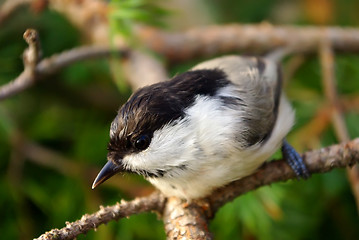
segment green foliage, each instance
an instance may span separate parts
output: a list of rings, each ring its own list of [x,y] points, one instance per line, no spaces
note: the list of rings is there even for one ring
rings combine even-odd
[[[16,96],[0,102],[0,198],[1,214],[0,225],[2,239],[31,239],[53,228],[62,228],[66,221],[78,220],[84,213],[91,213],[97,210],[99,205],[110,205],[121,199],[130,199],[151,190],[149,184],[139,177],[124,175],[111,180],[94,191],[90,187],[96,173],[105,162],[109,126],[118,108],[130,95],[128,88],[121,77],[114,81],[110,69],[111,64],[117,64],[114,60],[110,63],[106,60],[94,60],[74,64]],[[308,181],[291,181],[261,188],[245,195],[224,206],[216,215],[209,228],[218,239],[358,239],[359,231],[355,203],[343,169],[324,174],[315,175]],[[0,85],[10,81],[23,70],[21,55],[26,46],[21,37],[25,29],[31,27],[39,29],[44,55],[48,56],[82,44],[80,34],[65,18],[49,9],[36,16],[23,7],[8,21],[0,26]],[[325,99],[321,82],[320,62],[313,55],[298,70],[286,87],[286,91],[296,110],[297,122],[288,140],[297,144],[298,149],[309,148],[304,144],[314,139],[303,138],[302,131],[325,104]],[[121,33],[136,47],[136,42],[132,35],[133,23],[163,25],[162,18],[167,13],[152,0],[113,0],[110,21],[112,34]],[[85,236],[79,236],[78,239],[165,239],[162,223],[155,214],[142,214],[102,226],[96,231],[91,231]],[[354,99],[358,98],[359,84],[359,56],[346,54],[336,57],[336,75],[339,94],[346,98],[351,110],[346,112],[345,119],[351,138],[359,137],[359,114]],[[282,1],[226,1],[207,1],[208,5],[217,21],[222,23],[230,21],[255,22],[272,19],[273,12]],[[339,24],[358,25],[355,0],[346,0],[344,5],[334,1],[338,5],[333,10]],[[329,127],[316,139],[321,147],[337,142],[333,129]],[[173,75],[184,71],[194,65],[198,60],[173,66],[170,71]],[[302,16],[294,22],[311,23],[310,19]],[[280,158],[280,153],[276,153],[275,158]]]
[[[133,32],[135,25],[142,24],[150,25],[165,28],[165,24],[163,21],[163,17],[167,16],[170,12],[158,6],[158,2],[161,0],[111,0],[110,5],[112,10],[109,14],[110,36],[113,45],[116,40],[116,35],[120,35],[125,39],[127,44],[132,47],[137,48],[142,47],[137,42],[136,38],[133,36]],[[121,94],[128,92],[128,87],[126,83],[122,81],[123,75],[122,69],[118,66],[122,65],[116,59],[112,59],[110,63],[113,66],[112,71],[114,72],[115,82]]]
[[[165,25],[161,19],[169,13],[155,3],[160,1],[158,0],[111,0],[111,5],[113,8],[113,10],[110,14],[110,20],[111,32],[117,34],[119,33],[133,41],[132,34],[133,28],[135,24],[143,23],[148,25],[152,25],[160,27],[164,27]]]

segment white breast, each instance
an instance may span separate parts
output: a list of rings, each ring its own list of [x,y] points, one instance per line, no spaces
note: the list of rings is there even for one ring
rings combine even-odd
[[[169,128],[162,129],[163,132],[168,131],[174,131],[167,136],[172,135],[175,140],[177,135],[185,135],[191,131],[191,135],[185,137],[185,142],[172,142],[173,146],[166,149],[177,149],[168,156],[165,147],[163,155],[167,156],[161,163],[164,168],[171,167],[179,164],[187,167],[183,170],[178,169],[170,175],[159,178],[150,178],[149,181],[162,191],[166,196],[177,196],[183,198],[190,199],[202,197],[208,194],[214,189],[222,186],[234,180],[250,175],[280,147],[283,139],[287,134],[292,126],[294,121],[294,114],[290,106],[284,96],[281,98],[277,121],[270,138],[263,144],[256,144],[247,149],[240,148],[237,141],[231,137],[236,128],[238,128],[239,123],[233,121],[233,114],[238,114],[238,112],[222,111],[219,103],[212,99],[205,97],[200,97],[196,100],[197,104],[187,110],[190,117],[182,127],[177,129]],[[153,139],[156,143],[160,145],[162,141]],[[156,136],[157,139],[162,137]]]

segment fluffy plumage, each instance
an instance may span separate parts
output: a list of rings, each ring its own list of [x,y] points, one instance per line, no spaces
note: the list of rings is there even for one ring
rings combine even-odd
[[[122,106],[111,126],[108,159],[123,170],[143,175],[166,195],[191,199],[205,196],[215,189],[235,180],[251,174],[280,147],[282,141],[293,125],[294,114],[285,97],[281,92],[281,78],[278,66],[272,60],[250,57],[226,56],[202,63],[185,73],[175,76],[172,80],[143,88],[132,95],[126,104]],[[147,136],[150,142],[146,149],[136,149],[136,140],[141,136]]]

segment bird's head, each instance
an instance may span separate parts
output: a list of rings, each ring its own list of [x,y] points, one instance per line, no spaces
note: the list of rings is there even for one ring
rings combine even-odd
[[[218,88],[227,84],[224,76],[222,72],[214,70],[199,70],[197,71],[191,71],[178,75],[169,81],[160,83],[145,87],[135,92],[125,104],[120,109],[110,128],[110,141],[108,147],[107,163],[102,169],[95,180],[92,187],[94,188],[118,172],[133,172],[148,177],[161,177],[170,171],[173,173],[183,170],[186,166],[182,163],[180,158],[189,147],[187,144],[191,144],[191,137],[193,131],[189,130],[190,120],[185,110],[194,104],[196,97],[201,95],[210,96],[214,94]]]

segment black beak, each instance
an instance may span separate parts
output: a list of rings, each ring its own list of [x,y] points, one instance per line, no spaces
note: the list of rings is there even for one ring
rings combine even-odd
[[[93,189],[97,187],[99,185],[104,182],[115,174],[121,171],[121,166],[117,165],[115,165],[110,159],[104,166],[99,173],[93,183],[92,188]]]

